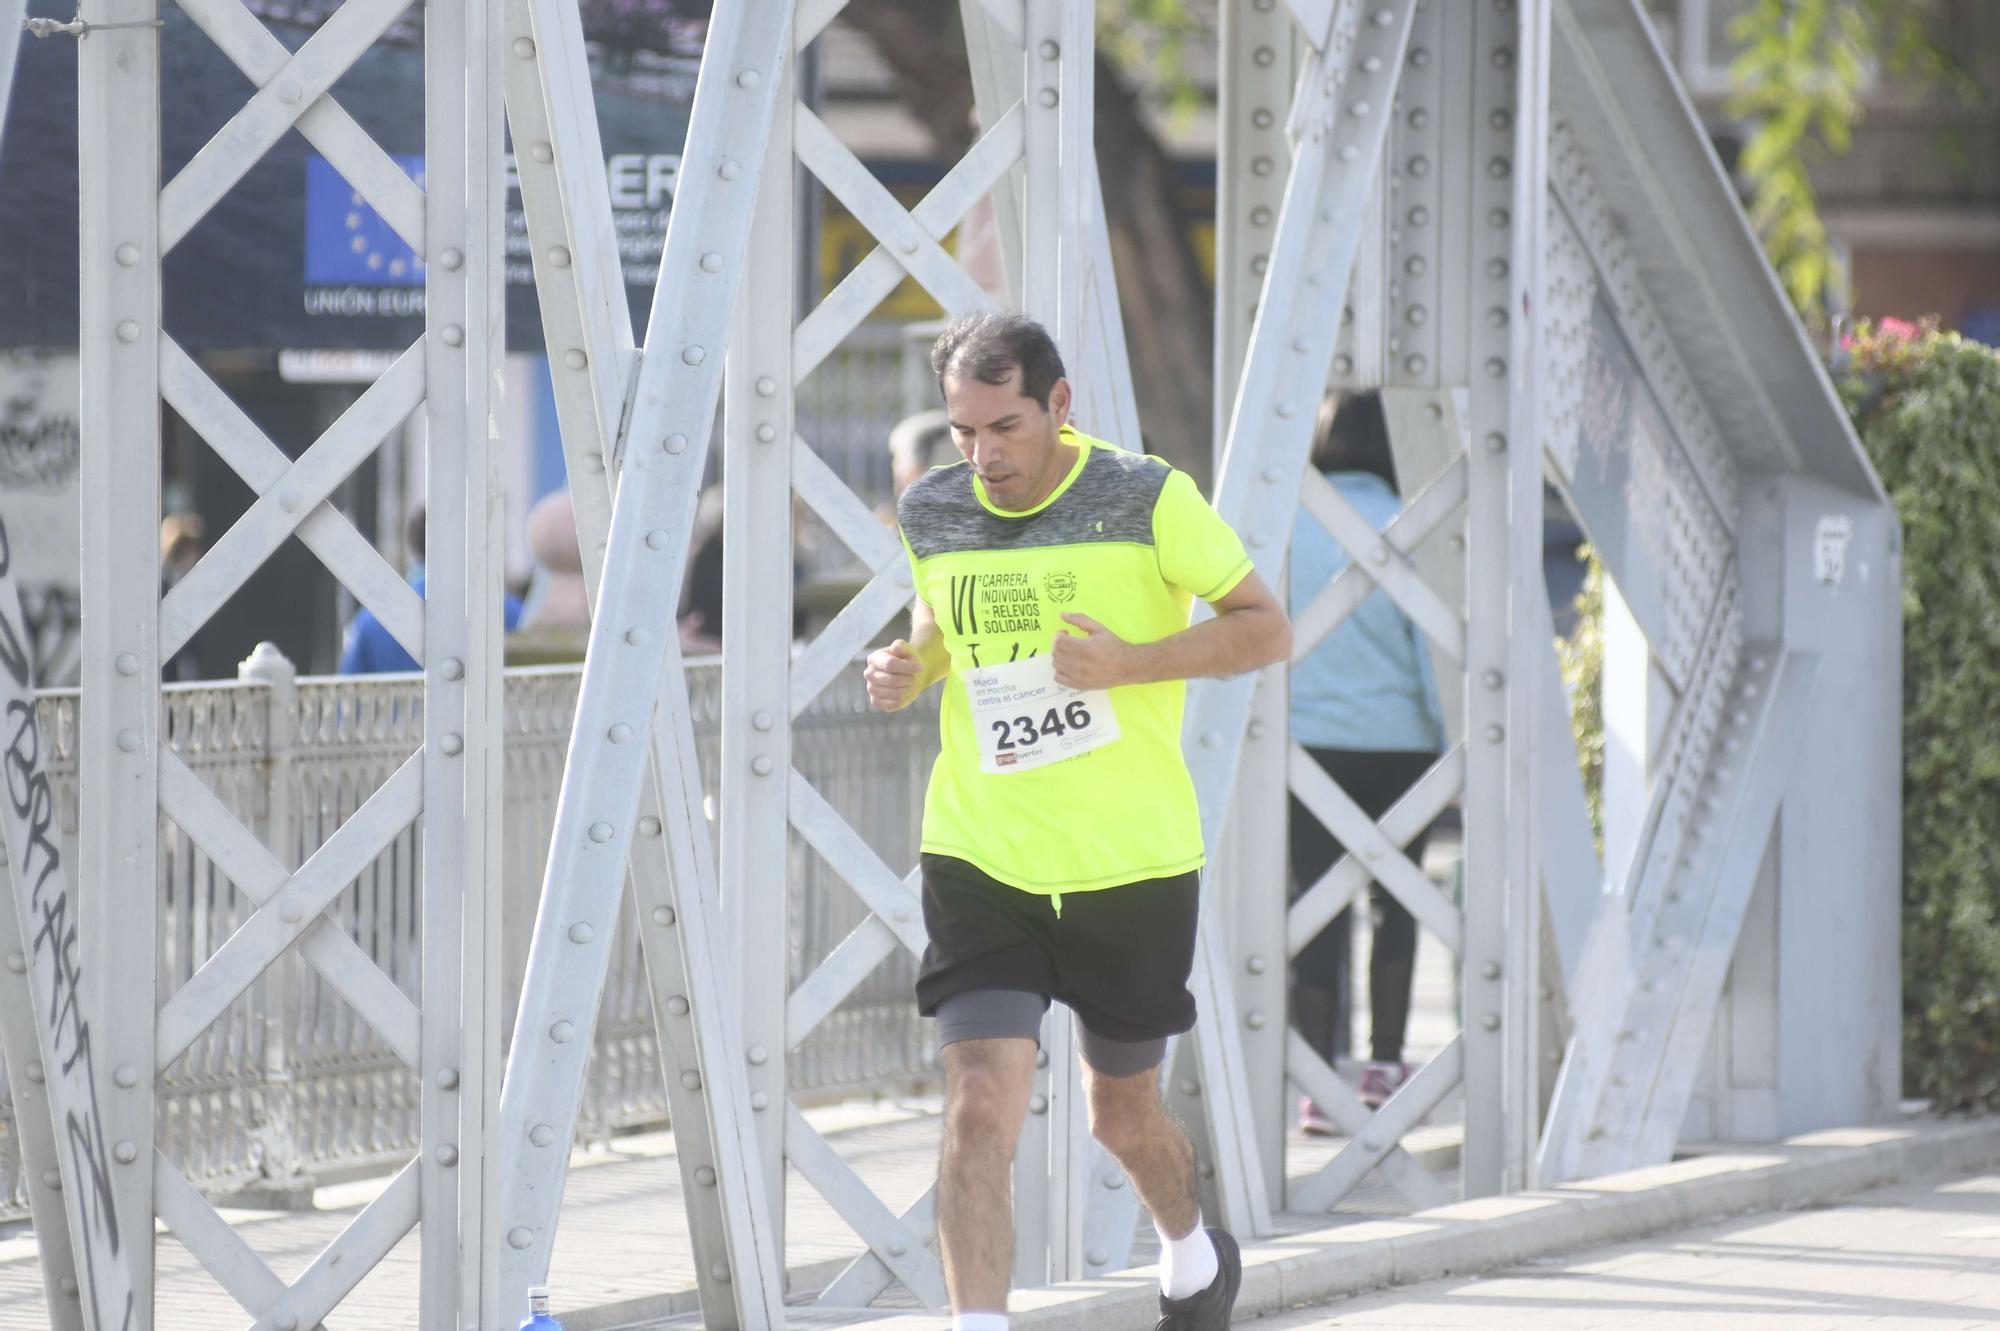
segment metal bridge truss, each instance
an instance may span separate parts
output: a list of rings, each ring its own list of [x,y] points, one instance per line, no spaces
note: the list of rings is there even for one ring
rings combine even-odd
[[[257,91],[172,181],[159,180],[160,75],[156,0],[88,0],[81,70],[86,781],[77,872],[90,908],[49,928],[66,879],[37,870],[33,806],[4,821],[18,912],[4,912],[1,1004],[55,1325],[150,1328],[156,1217],[262,1328],[314,1327],[390,1252],[420,1228],[422,1326],[508,1325],[548,1266],[617,909],[634,896],[708,1322],[750,1329],[783,1325],[784,1176],[797,1169],[869,1247],[818,1299],[862,1306],[897,1284],[930,1307],[945,1303],[931,1194],[900,1215],[875,1197],[786,1097],[785,1059],[885,958],[925,946],[913,868],[887,864],[792,765],[789,724],[910,601],[900,546],[795,428],[793,392],[907,276],[955,315],[993,302],[945,246],[980,201],[994,201],[1011,302],[1051,324],[1071,366],[1086,427],[1133,446],[1140,437],[1092,145],[1093,6],[1061,0],[960,0],[982,133],[922,201],[906,209],[795,93],[794,59],[839,12],[842,0],[732,0],[712,18],[646,336],[633,339],[577,9],[558,0],[425,0],[426,177],[419,187],[328,92],[399,12],[400,0],[352,0],[290,53],[236,0],[180,0]],[[1286,736],[1284,669],[1191,685],[1185,736],[1214,856],[1194,980],[1203,1020],[1169,1077],[1173,1099],[1199,1121],[1209,1216],[1246,1236],[1271,1232],[1276,1212],[1327,1210],[1375,1173],[1420,1209],[1453,1194],[1401,1142],[1455,1096],[1464,1118],[1462,1193],[1480,1195],[1666,1158],[1690,1108],[1756,882],[1767,879],[1820,660],[1772,613],[1773,559],[1747,557],[1747,532],[1789,532],[1794,507],[1858,496],[1859,552],[1886,539],[1865,481],[1795,445],[1818,408],[1749,385],[1762,340],[1699,351],[1684,332],[1717,288],[1671,280],[1703,269],[1696,222],[1640,254],[1600,178],[1662,200],[1607,69],[1653,71],[1643,17],[1621,0],[1225,0],[1218,255],[1218,508],[1276,584],[1301,505],[1353,560],[1298,619],[1296,660],[1380,589],[1423,631],[1441,668],[1452,739],[1429,772],[1377,822]],[[287,538],[298,537],[423,665],[424,746],[302,864],[263,842],[160,740],[160,668]],[[156,1147],[155,1077],[195,1051],[266,967],[295,948],[404,1061],[422,1089],[421,1149],[299,1279],[281,1281]],[[289,459],[162,329],[160,261],[282,136],[297,129],[427,262],[425,332],[310,450]],[[502,1078],[496,898],[500,627],[493,418],[500,329],[502,101],[514,144],[594,620],[525,984]],[[1372,1115],[1284,1019],[1289,958],[1374,881],[1405,905],[1460,971],[1464,1030]],[[1542,579],[1542,495],[1553,479],[1604,551],[1666,702],[1648,786],[1622,817],[1623,857],[1601,867],[1582,810]],[[1053,1016],[1016,1175],[1017,1282],[1036,1285],[1124,1267],[1137,1213],[1131,1188],[1087,1134],[1068,1017]],[[719,400],[728,525],[721,789],[702,791],[673,616]],[[258,496],[184,580],[157,592],[161,406],[182,416]],[[427,438],[428,594],[419,599],[327,498],[391,431],[416,417]],[[1382,387],[1407,505],[1379,534],[1306,462],[1313,417],[1327,387]],[[329,907],[385,844],[423,818],[422,985],[408,994],[362,954]],[[244,903],[231,933],[171,993],[155,978],[156,870],[165,845],[195,845]],[[795,987],[779,922],[796,846],[822,858],[870,914]],[[792,650],[793,500],[805,503],[872,574],[815,640]],[[803,166],[877,242],[817,306],[796,307],[796,169]],[[1320,1102],[1349,1140],[1322,1171],[1288,1185],[1282,1133],[1292,1087]],[[1463,900],[1434,885],[1404,849],[1453,800],[1465,809]],[[1287,793],[1349,850],[1287,907]],[[1656,424],[1639,446],[1606,452],[1607,402]],[[0,108],[22,6],[0,0]],[[1753,505],[1745,473],[1830,476],[1763,488]]]

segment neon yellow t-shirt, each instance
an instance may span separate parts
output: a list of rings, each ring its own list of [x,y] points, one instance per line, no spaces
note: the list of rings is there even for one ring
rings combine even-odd
[[[1190,477],[1158,459],[1131,453],[1064,427],[1062,440],[1080,449],[1075,465],[1050,497],[1031,511],[1016,514],[993,506],[968,464],[935,468],[908,488],[899,504],[899,519],[918,594],[935,614],[951,659],[941,709],[942,749],[926,793],[922,850],[965,860],[1001,882],[1041,895],[1088,891],[1188,872],[1205,862],[1198,806],[1181,750],[1184,681],[1121,686],[1109,690],[1120,738],[1101,748],[1027,771],[983,771],[963,671],[1047,654],[1066,613],[1083,612],[1129,642],[1152,642],[1187,628],[1193,596],[1213,601],[1231,591],[1253,568],[1239,539],[1202,496]]]

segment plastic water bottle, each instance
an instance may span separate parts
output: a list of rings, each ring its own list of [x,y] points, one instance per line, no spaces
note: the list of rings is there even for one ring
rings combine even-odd
[[[521,1331],[562,1331],[562,1324],[551,1315],[551,1289],[547,1286],[533,1286],[527,1291],[530,1305],[530,1315],[519,1324]]]

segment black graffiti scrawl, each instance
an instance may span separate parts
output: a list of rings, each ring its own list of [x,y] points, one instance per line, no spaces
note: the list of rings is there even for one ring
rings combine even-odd
[[[41,1062],[46,1070],[47,1096],[56,1122],[63,1187],[82,1290],[89,1300],[90,1324],[105,1331],[132,1326],[137,1313],[127,1254],[122,1252],[111,1171],[85,1003],[76,906],[63,872],[53,791],[45,770],[43,736],[38,722],[19,594],[13,577],[11,550],[4,523],[0,523],[0,747],[0,772],[6,788],[0,823],[8,858],[11,901],[0,905],[12,913],[25,946]]]

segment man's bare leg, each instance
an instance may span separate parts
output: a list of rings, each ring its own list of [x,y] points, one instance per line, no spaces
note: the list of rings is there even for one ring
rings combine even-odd
[[[1199,1219],[1193,1146],[1182,1127],[1167,1111],[1160,1094],[1158,1068],[1119,1078],[1102,1075],[1085,1062],[1083,1066],[1092,1133],[1122,1166],[1161,1233],[1176,1238],[1192,1233]]]
[[[1037,1043],[1029,1038],[961,1040],[944,1046],[939,1055],[946,1075],[945,1128],[940,1160],[937,1214],[947,1289],[954,1312],[1004,1312],[1011,1279],[1013,1240],[1011,1166],[1032,1089]]]

